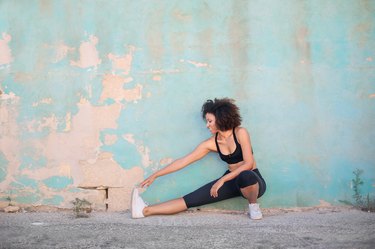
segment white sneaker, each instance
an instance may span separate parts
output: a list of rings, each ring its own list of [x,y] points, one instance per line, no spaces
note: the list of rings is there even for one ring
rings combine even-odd
[[[259,207],[259,204],[257,203],[252,203],[254,204],[249,204],[249,210],[250,218],[254,220],[258,220],[263,218],[261,211]]]
[[[139,195],[138,190],[138,188],[134,188],[132,193],[131,204],[131,211],[132,217],[133,219],[145,217],[143,213],[143,209],[148,206],[147,205]]]

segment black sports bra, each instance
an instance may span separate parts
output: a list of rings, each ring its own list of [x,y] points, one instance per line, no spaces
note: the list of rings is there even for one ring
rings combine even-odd
[[[240,144],[238,142],[235,133],[235,128],[233,128],[233,135],[236,146],[236,148],[234,152],[228,155],[225,155],[221,153],[219,146],[217,141],[218,133],[216,133],[215,140],[216,145],[220,158],[224,161],[229,164],[234,164],[243,161],[242,149]]]

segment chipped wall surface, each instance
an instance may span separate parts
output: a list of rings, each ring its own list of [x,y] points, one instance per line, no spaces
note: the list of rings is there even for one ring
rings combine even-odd
[[[150,174],[194,149],[197,144],[210,136],[200,115],[201,104],[208,98],[229,97],[236,99],[243,116],[243,124],[250,132],[257,164],[268,184],[268,191],[260,201],[264,207],[287,207],[335,204],[351,198],[353,171],[357,168],[363,169],[363,193],[374,192],[375,182],[375,1],[308,1],[243,1],[239,0],[175,1],[22,1],[2,0],[0,5],[0,202],[2,206],[8,205],[8,198],[20,205],[72,207],[71,200],[85,198],[92,202],[95,209],[122,210],[129,208],[129,200],[132,187]],[[183,170],[158,179],[142,194],[148,203],[155,203],[179,197],[218,177],[225,171],[226,165],[213,153]],[[238,198],[212,205],[219,208],[244,209],[245,200]]]

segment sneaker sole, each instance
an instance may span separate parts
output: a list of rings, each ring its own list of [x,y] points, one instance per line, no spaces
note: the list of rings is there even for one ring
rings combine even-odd
[[[130,205],[131,213],[132,218],[134,218],[133,210],[134,211],[133,205],[135,202],[135,191],[138,191],[137,188],[133,188],[131,196],[131,201]]]
[[[251,220],[260,220],[264,217],[260,216],[262,217],[256,217],[254,218],[250,217]]]

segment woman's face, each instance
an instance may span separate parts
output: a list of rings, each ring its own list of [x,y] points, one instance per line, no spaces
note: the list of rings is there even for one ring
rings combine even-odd
[[[216,126],[216,120],[215,116],[211,113],[207,113],[205,116],[206,120],[206,126],[210,131],[213,135],[214,134],[218,132],[218,130]]]

